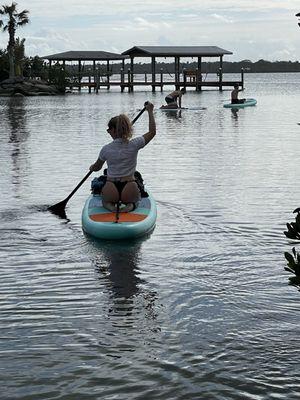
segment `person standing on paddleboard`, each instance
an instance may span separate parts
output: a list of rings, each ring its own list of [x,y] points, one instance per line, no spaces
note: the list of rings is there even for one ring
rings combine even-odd
[[[231,93],[231,104],[239,104],[244,103],[246,99],[238,99],[238,93],[244,89],[239,89],[239,85],[240,84],[236,83],[234,84],[234,88]]]
[[[182,95],[186,93],[186,89],[185,88],[181,88],[183,89],[173,91],[165,97],[165,102],[166,100],[167,105],[162,105],[161,108],[181,108],[182,106]]]
[[[122,208],[122,212],[129,212],[134,210],[138,201],[140,200],[140,192],[134,176],[136,169],[138,151],[150,142],[156,134],[156,125],[153,112],[154,105],[148,101],[144,106],[148,113],[149,119],[149,131],[143,135],[132,139],[132,125],[128,117],[124,113],[109,119],[107,131],[114,141],[102,147],[96,162],[90,166],[90,171],[100,171],[105,162],[107,163],[107,180],[101,192],[104,207],[113,212],[117,210],[118,203],[120,202],[126,205]]]

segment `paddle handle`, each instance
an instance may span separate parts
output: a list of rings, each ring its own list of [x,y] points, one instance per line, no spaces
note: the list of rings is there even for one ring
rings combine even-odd
[[[145,102],[144,105],[143,109],[141,110],[133,120],[131,123],[133,125],[137,120],[143,113],[146,109],[146,104],[147,106],[148,102]]]

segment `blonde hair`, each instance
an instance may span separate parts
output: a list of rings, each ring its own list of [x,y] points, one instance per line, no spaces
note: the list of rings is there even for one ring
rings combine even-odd
[[[114,128],[118,138],[121,138],[126,141],[129,141],[132,136],[132,125],[128,117],[124,114],[120,114],[120,115],[114,117],[109,120],[108,126],[110,129]]]

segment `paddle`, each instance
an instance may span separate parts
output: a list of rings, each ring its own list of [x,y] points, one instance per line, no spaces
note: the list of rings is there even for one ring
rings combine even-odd
[[[73,190],[64,200],[56,204],[49,207],[48,210],[54,214],[55,214],[64,219],[66,219],[66,217],[65,208],[67,203],[70,199],[76,192],[86,180],[92,173],[94,171],[89,171],[85,176]],[[144,112],[146,108],[145,107],[147,104],[147,102],[145,102],[144,107],[138,114],[133,120],[131,123],[133,125],[143,113]]]

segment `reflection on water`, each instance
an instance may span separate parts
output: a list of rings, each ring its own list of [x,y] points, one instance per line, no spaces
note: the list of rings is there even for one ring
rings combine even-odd
[[[170,110],[164,109],[164,110],[160,112],[164,113],[162,114],[167,116],[167,118],[172,119],[180,119],[182,116],[182,110],[178,109],[180,110]]]
[[[235,119],[239,118],[238,117],[238,113],[240,111],[236,108],[231,108],[232,117]]]
[[[144,311],[144,317],[148,319],[154,320],[156,315],[155,309],[156,305],[157,295],[155,291],[144,290],[148,283],[140,276],[141,272],[139,267],[140,261],[140,254],[142,245],[146,238],[127,242],[115,242],[105,241],[99,242],[87,237],[88,241],[92,247],[91,252],[92,262],[99,280],[104,282],[109,289],[111,298],[109,310],[110,317],[123,315],[127,317],[133,316],[136,299],[142,300]],[[155,331],[160,330],[156,323],[149,328]],[[135,318],[131,323],[136,323]]]
[[[98,250],[93,261],[96,270],[99,275],[99,280],[103,276],[109,279],[111,284],[110,286],[112,293],[112,297],[129,299],[138,293],[138,287],[143,281],[138,277],[139,273],[138,265],[140,253],[141,243],[105,243],[101,243],[94,242],[94,246]]]
[[[25,154],[27,150],[25,145],[30,135],[29,131],[26,125],[26,98],[22,97],[16,97],[14,98],[9,98],[8,101],[7,106],[5,109],[5,116],[8,122],[9,132],[9,143],[12,143],[11,155],[13,166],[13,182],[18,186],[21,184],[22,178],[20,175],[22,175],[22,171],[27,168],[27,158]]]
[[[29,134],[26,130],[26,98],[22,97],[18,97],[14,98],[9,98],[8,101],[7,106],[5,109],[6,115],[9,122],[10,128],[10,141],[15,143],[22,142],[26,140]]]

